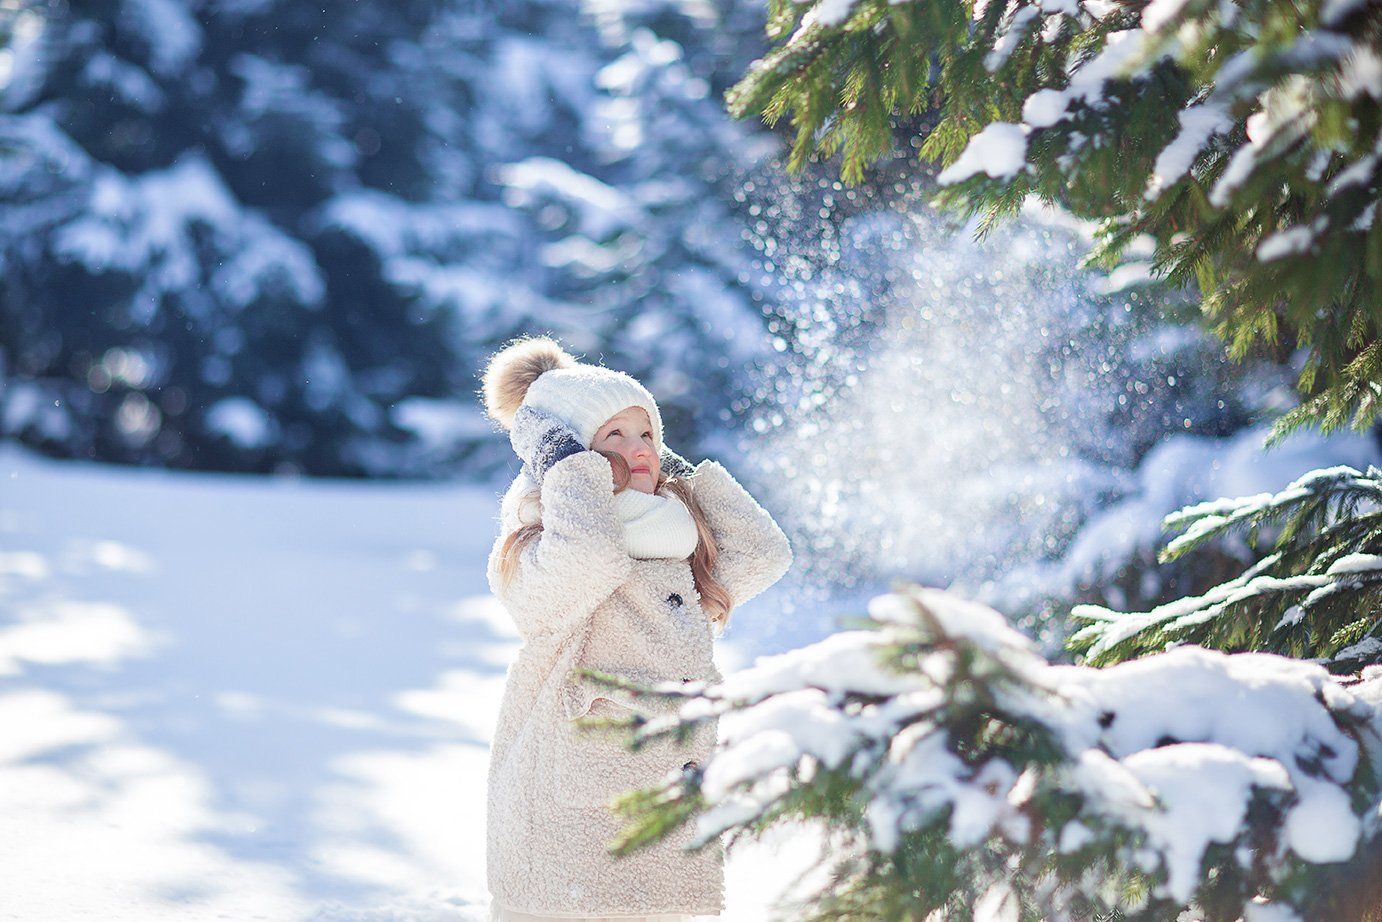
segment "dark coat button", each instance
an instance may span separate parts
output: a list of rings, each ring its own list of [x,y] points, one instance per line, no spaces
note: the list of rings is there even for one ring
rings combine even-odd
[[[691,682],[694,680],[691,678],[687,677],[683,677],[681,682],[686,683]]]
[[[667,597],[667,601],[675,606],[680,606],[684,603],[682,597],[676,593],[672,593]]]

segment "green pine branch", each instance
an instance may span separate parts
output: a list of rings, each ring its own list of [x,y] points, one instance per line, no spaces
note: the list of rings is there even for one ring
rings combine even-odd
[[[830,883],[774,917],[785,920],[920,919],[937,912],[968,919],[980,905],[1007,903],[1022,921],[1086,918],[1116,911],[1129,920],[1174,919],[1187,906],[1166,892],[1167,867],[1152,859],[1160,848],[1137,817],[1159,810],[1155,793],[1141,806],[1109,750],[1087,728],[1115,726],[1123,702],[1100,714],[1096,683],[1055,670],[993,611],[958,605],[948,594],[901,584],[857,626],[775,665],[770,658],[720,684],[687,689],[674,682],[644,685],[583,669],[597,683],[694,706],[629,726],[633,737],[655,738],[735,710],[752,726],[777,729],[770,747],[755,746],[756,736],[721,738],[706,765],[620,795],[611,804],[626,822],[610,849],[624,856],[695,822],[694,848],[725,834],[728,849],[784,823],[809,823],[829,837],[832,847],[812,870]],[[1204,849],[1192,904],[1205,920],[1235,920],[1257,896],[1304,913],[1338,911],[1350,891],[1320,884],[1364,877],[1376,864],[1365,836],[1353,860],[1315,864],[1276,847],[1296,793],[1271,783],[1254,786],[1240,830]],[[1378,802],[1380,780],[1370,752],[1382,752],[1382,738],[1363,746],[1345,791],[1356,815],[1366,815]],[[1341,695],[1308,698],[1329,712],[1339,734],[1368,739],[1369,716]],[[1325,784],[1344,784],[1335,755],[1299,752],[1299,767]],[[961,805],[976,797],[1009,806],[960,818]],[[707,786],[721,758],[737,780],[726,793],[723,773]],[[1155,747],[1179,747],[1210,739],[1159,739]],[[1245,681],[1238,694],[1251,697],[1259,690]],[[1264,699],[1280,703],[1279,690],[1263,690]],[[1232,516],[1237,508],[1201,513]]]
[[[861,182],[870,164],[909,140],[895,138],[895,117],[933,109],[936,118],[922,120],[919,155],[944,170],[961,161],[974,137],[991,123],[1024,123],[1026,102],[1039,94],[1077,91],[1061,117],[1029,124],[1023,168],[996,176],[980,170],[939,188],[931,204],[978,220],[979,237],[1016,213],[1028,194],[1111,228],[1086,265],[1115,269],[1129,241],[1144,233],[1153,239],[1152,275],[1172,288],[1198,288],[1205,325],[1226,342],[1229,358],[1239,362],[1287,332],[1310,357],[1296,384],[1302,403],[1276,422],[1269,445],[1303,426],[1364,429],[1378,418],[1382,335],[1382,227],[1376,219],[1382,163],[1382,108],[1353,63],[1357,55],[1382,54],[1382,4],[1279,3],[1257,0],[1226,6],[1215,0],[1187,0],[1162,22],[1143,23],[1144,0],[1116,0],[1100,18],[1026,0],[1003,4],[910,4],[854,0],[836,23],[817,20],[800,29],[810,5],[774,0],[767,32],[777,45],[725,94],[730,113],[738,119],[760,114],[770,125],[788,113],[796,130],[787,169],[798,172],[810,159],[839,156],[843,181]],[[1151,191],[1160,156],[1177,142],[1190,108],[1221,110],[1225,123],[1188,154],[1189,166]],[[1142,41],[1141,50],[1105,66],[1113,38]]]
[[[1180,532],[1158,552],[1159,562],[1170,562],[1231,534],[1241,534],[1256,548],[1262,528],[1276,526],[1275,550],[1237,576],[1197,596],[1177,599],[1145,612],[1119,612],[1097,605],[1074,606],[1071,618],[1089,622],[1071,635],[1066,646],[1092,665],[1106,665],[1187,643],[1228,651],[1259,650],[1321,662],[1335,672],[1352,672],[1382,660],[1382,469],[1371,466],[1364,472],[1341,466],[1309,472],[1279,492],[1205,502],[1183,508],[1163,518],[1163,528]]]

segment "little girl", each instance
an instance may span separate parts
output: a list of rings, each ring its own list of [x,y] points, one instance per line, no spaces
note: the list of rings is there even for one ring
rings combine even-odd
[[[573,673],[585,666],[644,682],[718,682],[712,639],[723,630],[731,610],[776,583],[793,562],[789,541],[773,519],[716,460],[693,466],[663,444],[662,419],[651,393],[628,374],[578,362],[548,336],[518,339],[490,358],[482,388],[487,414],[506,430],[523,466],[501,503],[499,533],[486,566],[489,586],[512,618],[523,643],[509,669],[491,750],[488,776],[487,879],[495,922],[585,919],[627,922],[688,922],[693,915],[718,915],[724,906],[723,845],[717,840],[694,852],[682,849],[694,832],[691,824],[621,858],[608,848],[627,819],[610,810],[607,801],[626,789],[652,786],[673,772],[697,772],[715,744],[716,726],[705,723],[683,744],[664,737],[632,752],[622,743],[627,733],[576,727],[572,721],[584,714],[666,713],[676,702],[626,699]]]

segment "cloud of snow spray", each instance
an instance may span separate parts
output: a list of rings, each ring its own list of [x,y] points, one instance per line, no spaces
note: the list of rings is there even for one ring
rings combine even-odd
[[[1074,267],[1085,246],[1078,233],[1056,221],[1028,218],[999,225],[981,244],[973,241],[973,224],[956,227],[924,202],[927,191],[918,180],[894,184],[873,203],[864,191],[770,175],[744,186],[756,222],[751,229],[780,314],[770,327],[781,360],[758,372],[747,415],[746,462],[789,525],[798,557],[794,571],[807,594],[828,593],[903,576],[934,585],[990,577],[1021,560],[1055,552],[1097,498],[1118,488],[1117,470],[1134,462],[1127,438],[1110,431],[1111,411],[1128,385],[1122,361],[1140,325],[1126,295],[1099,297],[1100,279]]]

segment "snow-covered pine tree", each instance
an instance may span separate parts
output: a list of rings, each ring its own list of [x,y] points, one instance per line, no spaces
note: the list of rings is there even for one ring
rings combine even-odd
[[[620,732],[632,750],[658,738],[680,739],[712,716],[720,719],[716,752],[703,766],[670,772],[659,784],[618,794],[607,806],[629,820],[610,848],[622,855],[687,823],[694,827],[693,847],[725,833],[729,849],[773,827],[805,820],[828,837],[826,886],[778,916],[802,921],[960,919],[1060,922],[1112,915],[1130,922],[1375,920],[1382,901],[1382,775],[1382,669],[1343,679],[1314,664],[1265,653],[1227,654],[1190,645],[1106,668],[1050,663],[996,611],[939,589],[901,584],[870,602],[867,619],[816,644],[767,658],[706,688],[670,681],[646,687],[588,669],[590,679],[653,705],[652,714],[579,719],[585,732]]]
[[[731,114],[775,121],[788,112],[797,131],[790,166],[843,149],[842,176],[856,182],[872,157],[892,149],[897,118],[935,110],[917,122],[919,153],[944,164],[936,202],[992,221],[1014,213],[1029,194],[1102,224],[1090,264],[1112,269],[1129,243],[1145,233],[1156,242],[1151,261],[1157,274],[1178,285],[1198,284],[1204,315],[1237,359],[1288,330],[1308,354],[1296,384],[1305,402],[1277,420],[1273,441],[1303,424],[1366,427],[1382,408],[1382,352],[1375,306],[1382,302],[1382,231],[1375,222],[1382,164],[1382,6],[1373,0],[1306,0],[1302,2],[1191,0],[1012,0],[913,5],[876,0],[827,0],[813,4],[772,0],[767,34],[778,44],[728,94]]]

